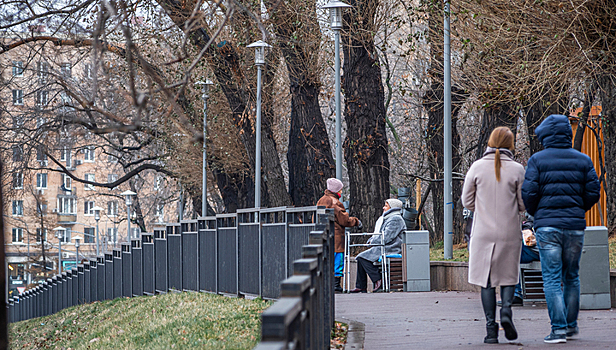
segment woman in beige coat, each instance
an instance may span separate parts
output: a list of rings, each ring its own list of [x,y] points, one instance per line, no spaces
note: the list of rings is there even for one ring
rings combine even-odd
[[[500,314],[501,324],[509,341],[517,338],[517,333],[512,321],[511,305],[515,287],[519,278],[519,264],[522,242],[519,214],[524,208],[521,192],[525,172],[523,166],[513,160],[514,138],[513,134],[507,127],[498,127],[492,133],[488,142],[488,147],[482,158],[473,163],[466,176],[462,194],[462,202],[464,207],[474,211],[474,219],[469,244],[469,283],[481,286],[481,297],[486,320],[487,335],[484,340],[485,343],[498,343],[498,325],[495,321],[496,307],[495,286],[501,286],[502,307]]]

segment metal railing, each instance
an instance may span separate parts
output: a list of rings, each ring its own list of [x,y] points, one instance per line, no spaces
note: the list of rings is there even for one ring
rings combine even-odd
[[[144,234],[117,249],[81,264],[52,278],[16,297],[10,298],[8,304],[9,323],[47,315],[75,305],[121,297],[129,297],[177,291],[200,291],[234,296],[245,295],[281,300],[263,313],[263,344],[269,344],[273,340],[282,340],[295,349],[329,349],[329,331],[333,323],[333,213],[321,207],[253,209],[241,210],[236,214],[225,214],[168,224],[150,234]],[[281,326],[277,318],[282,309],[289,307],[290,303],[294,305],[283,318],[285,324],[284,337],[274,330]]]

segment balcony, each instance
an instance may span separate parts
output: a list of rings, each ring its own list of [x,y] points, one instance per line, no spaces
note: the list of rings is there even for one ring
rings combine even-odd
[[[57,223],[60,224],[71,224],[76,222],[76,218],[77,218],[76,214],[69,214],[61,213],[57,213]]]
[[[67,189],[62,186],[58,186],[58,197],[76,197],[77,195],[76,187],[73,187],[69,189]]]

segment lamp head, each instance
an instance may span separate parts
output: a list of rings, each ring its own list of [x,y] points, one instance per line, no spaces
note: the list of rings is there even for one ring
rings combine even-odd
[[[98,222],[100,219],[100,213],[105,209],[98,206],[96,206],[91,209],[94,211],[95,215],[95,220]]]
[[[66,229],[64,227],[60,226],[53,229],[54,232],[55,230],[55,236],[60,240],[64,239],[63,238],[64,233]]]
[[[125,197],[125,202],[127,206],[131,206],[132,204],[132,197],[137,194],[136,193],[129,190],[128,190],[120,194]]]
[[[199,85],[200,86],[202,90],[202,94],[205,98],[209,97],[209,93],[210,85],[211,87],[214,83],[211,80],[207,79],[205,80],[207,81],[199,81],[195,82],[195,85]]]
[[[330,22],[332,30],[339,30],[343,28],[342,13],[343,9],[353,7],[341,1],[334,0],[321,7],[324,9],[329,9],[330,15]]]
[[[265,42],[261,40],[258,41],[253,43],[247,46],[249,48],[254,47],[255,49],[255,65],[260,66],[264,65],[265,63],[265,48],[268,48],[272,46],[270,45]]]

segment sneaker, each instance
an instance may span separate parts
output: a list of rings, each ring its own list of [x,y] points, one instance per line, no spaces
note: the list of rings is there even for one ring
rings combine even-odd
[[[567,334],[557,334],[553,332],[552,331],[549,335],[544,338],[544,342],[547,343],[566,343],[567,340],[566,335]]]
[[[579,329],[577,326],[572,328],[567,328],[566,337],[567,339],[571,339],[578,335],[579,333]]]

